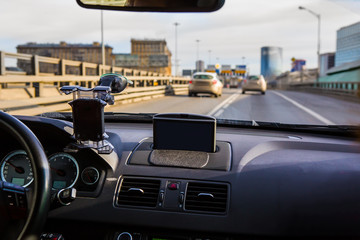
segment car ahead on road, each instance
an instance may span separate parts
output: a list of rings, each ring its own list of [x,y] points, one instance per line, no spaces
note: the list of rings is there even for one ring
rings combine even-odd
[[[245,94],[247,90],[248,91],[259,91],[264,95],[266,91],[267,87],[267,84],[263,76],[261,75],[250,75],[250,76],[243,80],[242,89],[242,94]]]
[[[222,95],[222,91],[223,85],[216,73],[198,72],[193,75],[192,78],[189,83],[189,96],[195,96],[199,93],[208,94],[215,95],[213,96],[217,97]]]
[[[233,76],[230,78],[230,83],[229,87],[232,88],[238,88],[239,86],[239,82],[241,81],[241,77]]]

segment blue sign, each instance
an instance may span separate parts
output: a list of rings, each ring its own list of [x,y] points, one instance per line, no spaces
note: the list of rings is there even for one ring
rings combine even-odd
[[[292,63],[292,65],[291,72],[300,71],[306,66],[306,61],[304,60],[294,60]]]
[[[236,70],[246,70],[246,65],[236,65]]]

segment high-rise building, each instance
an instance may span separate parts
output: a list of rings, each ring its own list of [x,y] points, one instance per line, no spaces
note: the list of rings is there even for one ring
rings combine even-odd
[[[360,60],[360,22],[357,22],[357,23],[341,28],[337,31],[337,45],[335,59],[335,66],[338,66],[344,63],[352,62],[355,61]]]
[[[165,40],[149,40],[147,39],[143,40],[135,39],[131,39],[131,55],[137,55],[139,60],[139,66],[135,66],[132,68],[136,69],[148,71],[155,72],[167,75],[171,75],[171,53],[168,48]]]
[[[282,70],[283,63],[282,56],[282,48],[278,47],[271,47],[267,46],[261,48],[261,73],[265,78],[267,81],[271,80],[277,76],[281,74]]]
[[[197,60],[196,63],[196,72],[204,72],[205,70],[205,65],[204,61],[200,60]]]
[[[17,46],[17,53],[20,53],[50,57],[78,61],[82,61],[87,62],[101,64],[102,60],[101,44],[98,42],[93,42],[93,44],[71,44],[63,41],[58,44],[49,43],[43,44],[39,43],[31,42]],[[46,63],[40,65],[41,70],[42,72],[55,73],[60,69],[54,64],[44,64]],[[112,65],[112,52],[113,48],[105,44],[105,61],[106,65]],[[18,60],[18,67],[27,71],[31,69],[30,64],[23,60]],[[75,72],[71,72],[69,73],[75,74]]]
[[[333,52],[331,53],[325,53],[320,55],[320,77],[326,76],[328,70],[333,67],[335,66],[335,53]]]

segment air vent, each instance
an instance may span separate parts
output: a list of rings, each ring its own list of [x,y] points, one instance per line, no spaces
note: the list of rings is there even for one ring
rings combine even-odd
[[[189,182],[188,184],[185,203],[185,210],[191,210],[208,212],[225,213],[227,208],[228,185],[223,184],[214,184],[195,182]]]
[[[143,178],[124,178],[122,181],[121,188],[118,197],[118,204],[121,205],[131,206],[152,207],[156,207],[159,193],[160,185],[160,180],[156,180]]]

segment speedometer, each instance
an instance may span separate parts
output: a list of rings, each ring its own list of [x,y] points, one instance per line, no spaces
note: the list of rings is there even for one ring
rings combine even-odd
[[[52,188],[57,190],[65,188],[69,188],[74,186],[78,178],[79,174],[79,169],[78,164],[74,157],[72,155],[65,153],[56,153],[49,158],[49,163],[51,171],[53,181],[52,184]]]
[[[25,151],[21,150],[16,150],[6,155],[1,164],[1,180],[25,187],[29,186],[33,180],[33,173],[31,163]]]

